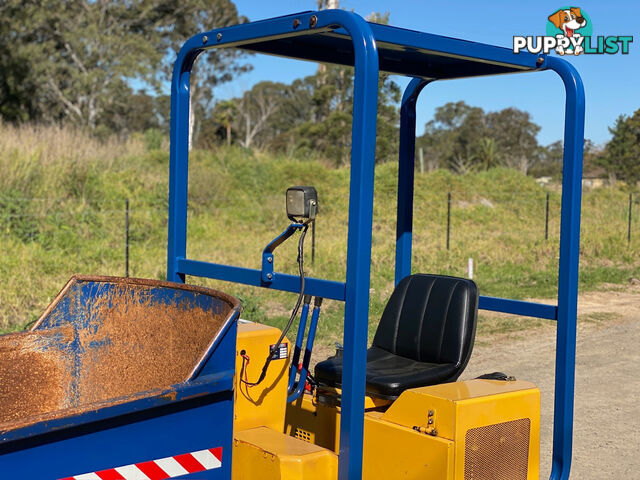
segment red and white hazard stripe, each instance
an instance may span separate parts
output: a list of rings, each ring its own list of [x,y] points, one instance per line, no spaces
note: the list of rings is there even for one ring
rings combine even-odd
[[[209,449],[148,461],[118,467],[64,478],[59,480],[162,480],[177,477],[191,473],[196,473],[214,469],[221,467],[222,447]]]

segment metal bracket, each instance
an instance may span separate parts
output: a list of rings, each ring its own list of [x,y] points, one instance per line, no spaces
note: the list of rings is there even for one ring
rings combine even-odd
[[[268,244],[264,249],[262,255],[261,279],[263,283],[270,284],[274,278],[274,250],[289,238],[298,230],[304,228],[304,225],[300,223],[291,223],[286,230]]]

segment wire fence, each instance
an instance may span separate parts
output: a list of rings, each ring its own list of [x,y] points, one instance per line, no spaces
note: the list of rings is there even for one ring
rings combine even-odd
[[[56,245],[70,251],[81,257],[85,252],[83,243],[89,239],[93,242],[93,255],[96,248],[122,252],[109,254],[109,258],[121,258],[123,274],[129,276],[132,269],[131,249],[144,248],[152,239],[156,248],[159,242],[166,246],[166,225],[168,213],[166,205],[138,205],[127,198],[108,202],[98,199],[69,200],[64,198],[38,198],[0,197],[0,239],[14,238],[20,241],[42,243],[46,248]],[[559,220],[561,196],[559,192],[524,192],[472,194],[452,191],[431,197],[425,202],[416,197],[414,209],[414,238],[429,237],[431,241],[447,250],[473,243],[490,235],[527,230],[526,241],[558,242],[560,230]],[[608,195],[585,196],[582,220],[583,241],[606,232],[607,238],[616,239],[630,247],[636,238],[640,219],[637,195],[630,193],[626,196],[618,195],[613,198]],[[320,216],[318,227],[319,231],[345,227],[343,219],[335,221]],[[322,242],[322,234],[316,241],[316,230],[314,224],[311,243],[311,260],[315,261],[317,243]],[[218,207],[213,212],[223,212],[226,208]],[[500,210],[502,214],[493,213]]]
[[[628,198],[628,202],[624,205],[620,203],[619,208],[619,212],[623,212],[626,217],[626,239],[628,244],[631,245],[632,235],[633,213],[633,201],[634,203],[633,193],[629,193]],[[544,219],[540,218],[539,224],[545,240],[549,240],[550,205],[550,199],[551,195],[548,191],[544,198],[544,204],[543,215]],[[451,243],[451,228],[452,196],[451,192],[447,192],[447,199],[446,232],[446,249],[449,250]],[[585,219],[583,214],[582,222],[587,221],[590,219],[589,218]],[[535,200],[540,200],[537,196]],[[514,195],[513,200],[517,197]]]

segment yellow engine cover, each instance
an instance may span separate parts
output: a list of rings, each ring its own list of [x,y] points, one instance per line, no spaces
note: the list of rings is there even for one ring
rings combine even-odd
[[[454,459],[454,480],[493,480],[497,479],[520,480],[539,480],[539,470],[540,392],[533,384],[521,381],[472,380],[432,386],[405,391],[382,416],[381,420],[421,431],[426,435],[453,441],[455,446]]]

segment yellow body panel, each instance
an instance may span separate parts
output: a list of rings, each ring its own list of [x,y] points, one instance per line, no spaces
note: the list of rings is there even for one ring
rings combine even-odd
[[[482,460],[491,461],[491,457],[483,453],[483,447],[490,448],[489,441],[467,446],[467,432],[485,432],[482,428],[509,424],[514,421],[524,420],[528,428],[529,439],[522,454],[527,466],[523,478],[534,480],[539,479],[539,391],[533,384],[520,381],[508,382],[485,380],[471,380],[409,390],[405,392],[384,412],[372,410],[365,413],[364,465],[363,479],[408,478],[465,480],[465,457],[468,452],[476,453]],[[286,433],[335,451],[339,451],[340,407],[318,404],[310,395],[306,395],[288,408],[285,425]],[[516,430],[498,438],[498,450],[502,444],[507,448],[516,444],[522,433]],[[485,462],[481,466],[486,470],[493,468]],[[487,478],[476,473],[472,478]]]
[[[498,393],[490,396],[473,398],[463,401],[457,401],[456,424],[456,432],[454,438],[456,445],[456,472],[461,472],[456,475],[456,479],[464,480],[463,474],[465,467],[465,451],[467,444],[465,437],[470,430],[492,425],[512,423],[524,419],[528,419],[528,447],[526,456],[528,465],[524,477],[528,480],[539,480],[540,444],[540,392],[534,385],[530,384],[530,388],[526,390]],[[493,448],[479,443],[478,449]],[[522,435],[519,431],[509,435],[513,439],[515,435]]]
[[[437,430],[438,436],[453,440],[455,439],[456,418],[458,413],[464,413],[457,410],[459,406],[478,399],[488,411],[480,413],[482,418],[476,420],[482,425],[497,423],[492,420],[502,421],[491,412],[497,407],[511,406],[511,402],[504,402],[505,398],[511,395],[520,396],[517,392],[528,391],[536,386],[528,382],[520,381],[509,382],[486,380],[472,380],[437,385],[407,390],[389,407],[383,416],[383,420],[410,427],[416,426],[433,427]],[[428,410],[433,410],[434,414],[432,417],[433,423],[429,424]],[[516,405],[516,411],[521,406]],[[514,418],[522,418],[520,415]]]
[[[465,479],[465,462],[470,454],[477,453],[485,470],[498,463],[500,455],[519,454],[521,458],[526,458],[526,472],[520,471],[521,477],[530,480],[538,480],[539,474],[540,392],[532,383],[521,381],[508,382],[487,380],[473,380],[406,390],[383,415],[382,420],[412,428],[434,429],[438,437],[449,439],[455,443],[455,480]],[[467,438],[480,438],[472,445],[467,445]],[[528,440],[522,437],[526,433]]]
[[[283,432],[286,405],[289,359],[272,360],[264,380],[261,384],[253,387],[249,387],[239,381],[242,371],[242,359],[240,352],[244,350],[250,359],[249,364],[246,369],[246,374],[249,382],[255,382],[258,378],[268,354],[270,346],[276,343],[281,333],[279,329],[255,323],[242,321],[238,325],[236,356],[236,369],[234,417],[234,430],[238,431],[260,426],[267,426],[277,431]],[[290,346],[286,337],[285,342]]]
[[[365,415],[364,436],[363,478],[373,480],[394,478],[446,480],[453,479],[454,443],[448,440],[422,434],[408,428],[382,420],[382,411],[367,411]],[[310,395],[305,395],[287,408],[286,433],[316,444],[337,453],[339,449],[340,408],[316,403]]]
[[[292,404],[288,405],[285,423],[285,433],[292,436],[305,440],[338,453],[339,443],[339,436],[340,408],[317,403],[313,400],[311,395],[306,394],[301,396]]]
[[[233,462],[233,480],[329,480],[337,478],[337,456],[333,452],[265,427],[259,427],[252,429],[236,432],[234,441]]]
[[[471,380],[407,390],[391,404],[367,398],[364,426],[363,478],[369,480],[400,478],[434,480],[490,480],[496,478],[539,480],[539,390],[531,383],[519,381]],[[245,350],[251,359],[247,373],[249,381],[257,380],[270,346],[276,342],[280,334],[279,329],[250,323],[240,323],[238,335],[233,465],[233,479],[336,479],[340,423],[340,390],[322,387],[317,396],[303,395],[293,404],[286,404],[289,363],[287,359],[273,360],[265,379],[259,386],[248,388],[239,381],[242,365],[241,351]]]
[[[339,404],[341,390],[321,386],[316,397],[309,395],[301,395],[294,404],[290,404],[287,408],[285,423],[285,433],[301,438],[334,451],[338,453],[339,448],[340,414],[341,410]],[[365,407],[366,415],[372,415],[376,418],[380,417],[381,412],[377,410],[389,405],[391,401],[378,399],[365,395]]]
[[[370,480],[404,479],[427,480],[454,480],[454,443],[448,440],[419,433],[409,428],[404,427],[381,420],[377,415],[366,414],[364,428],[363,479]]]

